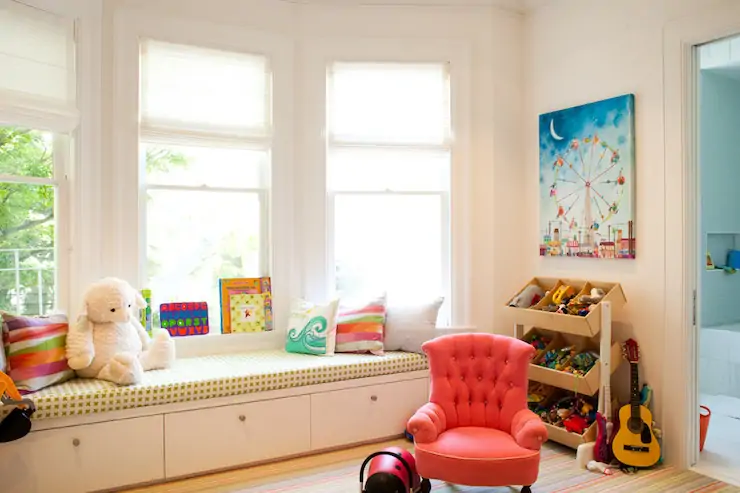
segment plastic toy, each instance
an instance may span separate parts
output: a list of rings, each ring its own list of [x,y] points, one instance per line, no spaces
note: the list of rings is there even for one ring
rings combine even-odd
[[[566,366],[567,361],[574,355],[574,349],[571,345],[557,350],[551,350],[545,353],[542,359],[538,364],[556,370],[563,370]]]
[[[563,368],[563,370],[574,374],[583,376],[589,372],[597,362],[599,358],[598,354],[590,351],[579,353],[572,357],[567,366]]]
[[[539,302],[545,295],[544,290],[539,286],[535,284],[531,284],[526,287],[511,301],[509,306],[523,308],[528,308]]]
[[[362,464],[359,477],[361,493],[431,493],[431,482],[427,479],[421,479],[416,470],[416,463],[412,454],[407,450],[397,447],[390,447],[380,451],[376,452],[367,457]],[[369,463],[367,481],[364,480],[364,472]]]
[[[140,323],[144,328],[151,336],[152,328],[152,319],[151,302],[151,298],[152,294],[150,289],[141,289],[141,294],[144,299],[146,306],[140,310]]]
[[[208,307],[207,302],[178,302],[174,303],[165,303],[160,305],[160,323],[162,328],[167,330],[171,337],[183,336],[204,335],[209,333]]]
[[[553,293],[552,298],[553,303],[557,305],[567,303],[567,299],[575,295],[575,290],[572,286],[562,285]]]
[[[0,421],[0,443],[15,441],[27,435],[30,431],[32,426],[31,417],[34,413],[36,409],[35,405],[32,400],[26,398],[22,398],[10,377],[4,373],[0,371],[0,406],[16,406],[13,410]]]
[[[567,431],[575,433],[581,435],[589,425],[586,419],[579,415],[573,414],[563,421],[563,425]]]

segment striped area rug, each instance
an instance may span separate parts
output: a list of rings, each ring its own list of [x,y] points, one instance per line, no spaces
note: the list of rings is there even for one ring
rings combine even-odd
[[[620,472],[607,476],[580,469],[576,466],[574,451],[555,444],[547,444],[543,450],[539,479],[532,489],[534,493],[556,493],[621,492],[644,493],[660,492],[683,493],[720,493],[740,492],[738,488],[690,471],[678,471],[668,467],[661,467],[632,474]],[[336,464],[332,467],[306,471],[278,478],[271,478],[270,482],[235,491],[234,493],[346,493],[359,490],[359,468],[360,462]],[[508,493],[519,492],[517,487],[484,488],[458,486],[435,482],[433,486],[433,493]]]

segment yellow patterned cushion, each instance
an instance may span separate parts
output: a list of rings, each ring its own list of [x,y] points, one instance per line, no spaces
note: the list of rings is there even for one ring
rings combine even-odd
[[[358,354],[339,354],[326,358],[275,350],[182,359],[176,361],[172,369],[146,372],[143,383],[137,385],[121,387],[102,380],[76,379],[52,386],[30,395],[38,408],[33,419],[45,419],[105,412],[148,406],[199,400],[318,384],[428,369],[426,357],[418,354],[399,352],[386,352],[385,356]]]

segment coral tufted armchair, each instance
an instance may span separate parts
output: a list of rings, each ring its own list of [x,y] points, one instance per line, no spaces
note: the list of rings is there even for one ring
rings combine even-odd
[[[527,492],[538,477],[541,445],[547,440],[547,431],[539,417],[527,408],[528,366],[534,354],[534,348],[525,342],[509,337],[490,334],[477,333],[442,336],[422,345],[430,364],[431,398],[409,421],[408,428],[415,440],[415,456],[419,474],[426,479],[436,479],[455,484],[475,486],[490,486],[523,485],[522,492]]]

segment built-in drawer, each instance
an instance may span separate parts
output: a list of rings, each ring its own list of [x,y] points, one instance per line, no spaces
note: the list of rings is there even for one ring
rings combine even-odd
[[[118,488],[125,485],[162,480],[164,475],[163,416],[128,419],[35,432],[17,441],[0,445],[0,491],[31,493],[79,493]]]
[[[310,396],[299,396],[265,401],[169,414],[165,416],[166,477],[170,478],[237,466],[310,451],[310,424],[309,420]]]
[[[404,432],[408,420],[428,399],[428,379],[424,378],[379,385],[375,385],[321,393],[311,395],[311,448],[317,450],[400,435]]]

